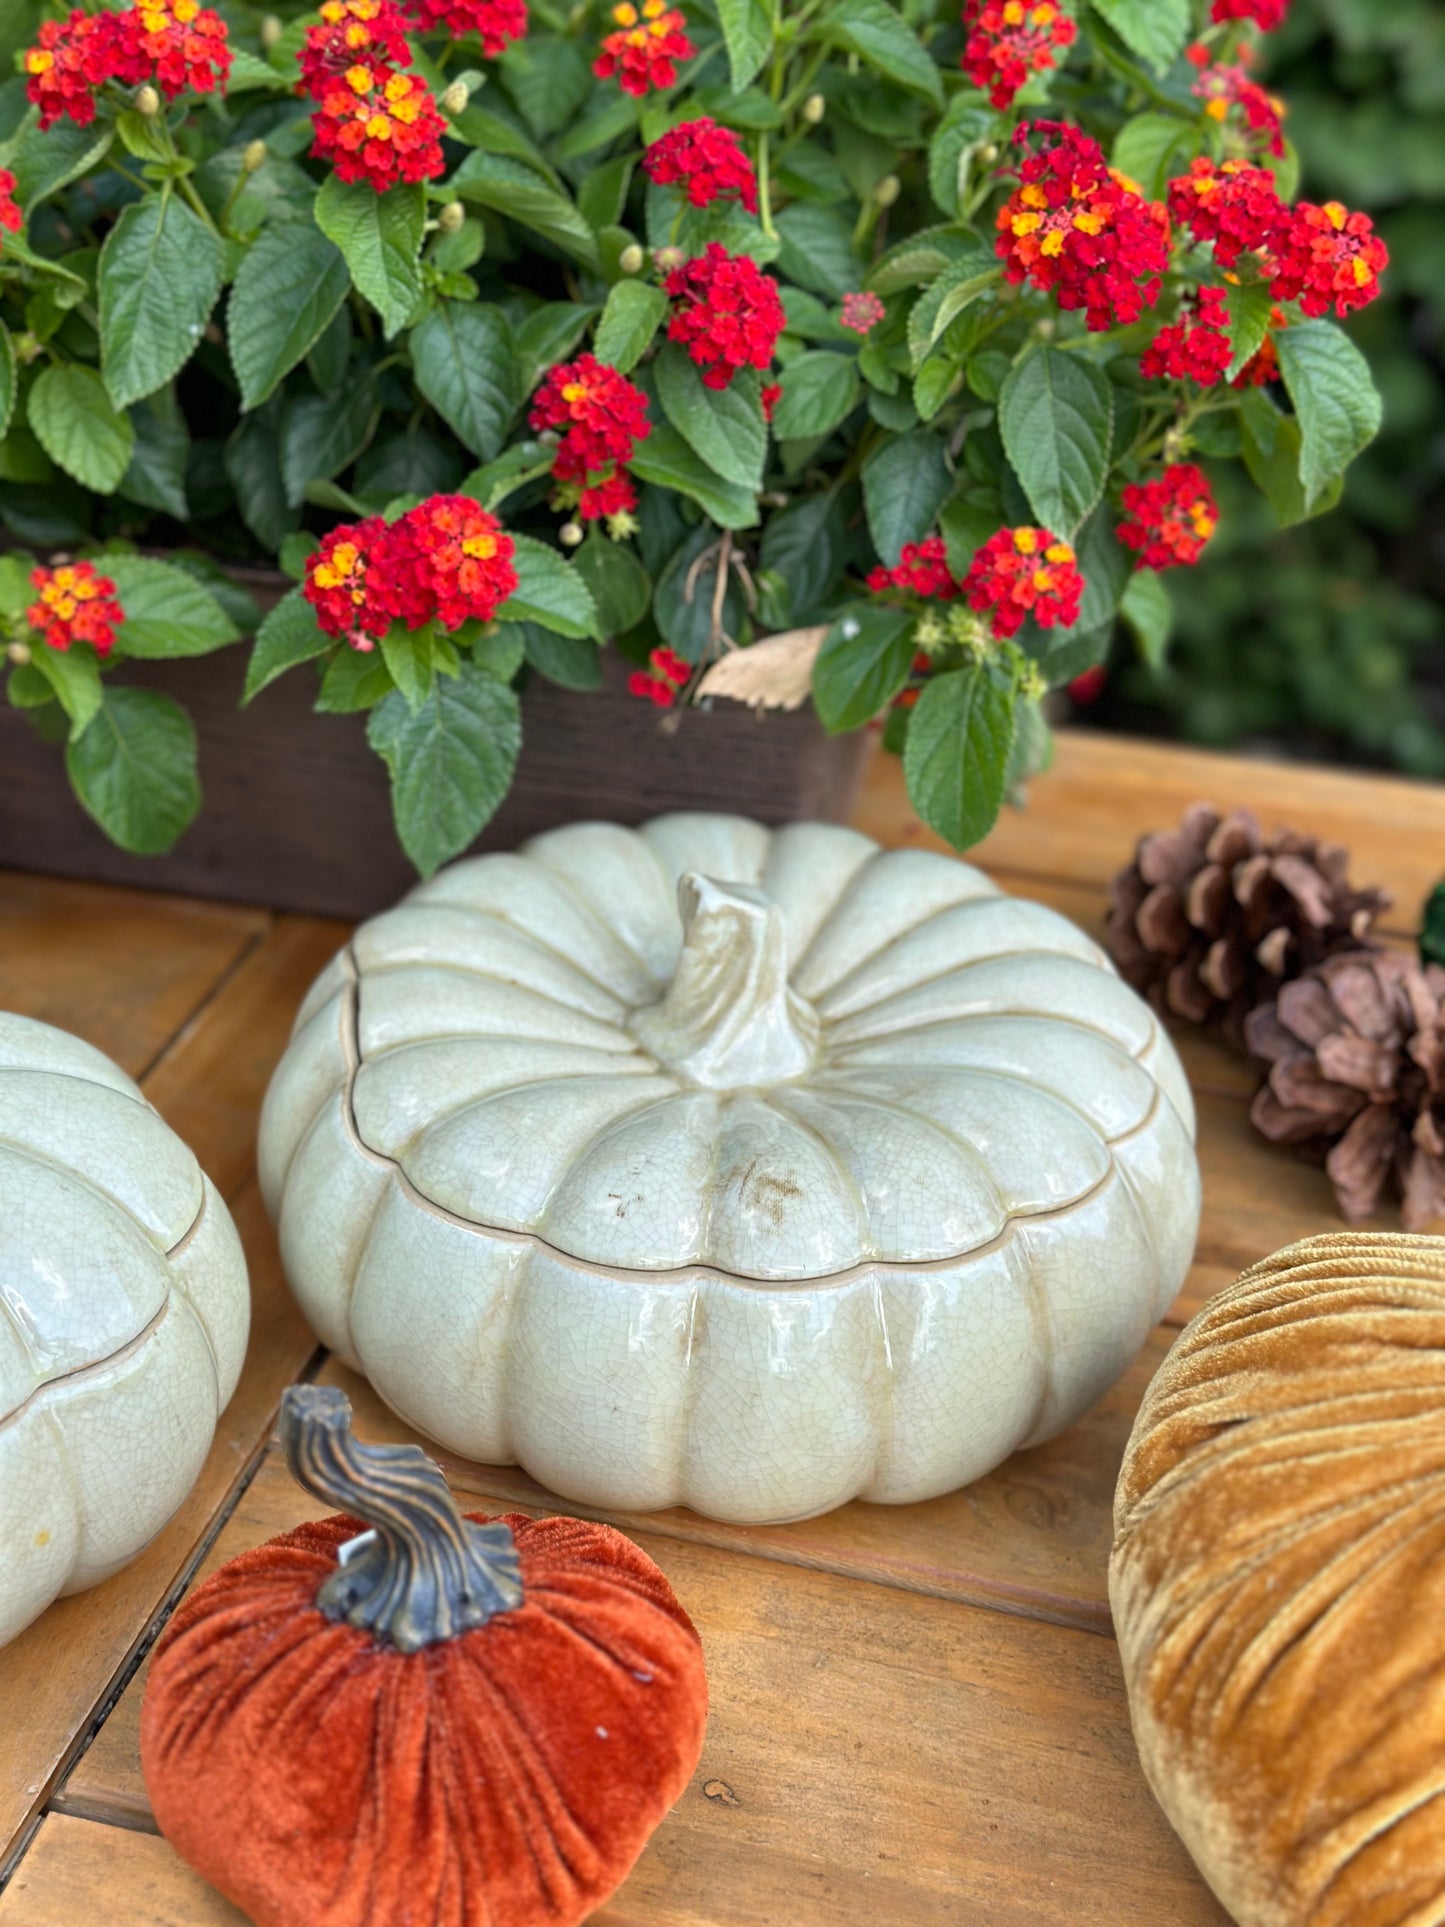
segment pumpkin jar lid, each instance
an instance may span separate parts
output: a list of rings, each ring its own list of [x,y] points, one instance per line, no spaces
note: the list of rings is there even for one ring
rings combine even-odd
[[[419,887],[398,908],[367,923],[308,998],[263,1123],[263,1171],[274,1203],[333,1089],[326,1071],[338,1033],[345,1059],[345,1122],[355,1153],[391,1165],[412,1198],[440,1216],[616,1273],[708,1268],[758,1282],[825,1278],[874,1263],[951,1261],[1006,1237],[1011,1221],[1065,1210],[1111,1179],[1115,1150],[1169,1103],[1192,1128],[1190,1100],[1175,1058],[1148,1008],[1119,981],[1100,949],[1058,913],[1004,895],[974,867],[923,851],[886,852],[853,831],[809,823],[774,832],[739,817],[678,814],[641,827],[580,823],[533,839],[520,853],[465,861]]]

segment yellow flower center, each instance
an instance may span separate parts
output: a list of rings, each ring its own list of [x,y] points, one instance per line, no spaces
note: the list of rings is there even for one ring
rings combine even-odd
[[[385,113],[374,113],[365,121],[365,131],[368,138],[380,142],[386,142],[391,138],[392,126],[390,118]]]
[[[1046,559],[1052,564],[1073,564],[1076,555],[1070,546],[1062,542],[1052,544],[1046,551]]]
[[[462,544],[464,554],[472,559],[487,560],[495,556],[497,549],[496,537],[486,531],[465,538]]]
[[[613,19],[622,28],[631,28],[636,25],[639,17],[635,7],[623,0],[623,4],[616,6],[613,10]]]
[[[356,94],[361,95],[370,92],[373,84],[373,77],[370,69],[366,65],[358,64],[347,71],[345,78],[346,83]]]
[[[1041,245],[1041,251],[1045,256],[1054,257],[1061,255],[1063,251],[1064,237],[1062,231],[1052,230],[1045,234]]]
[[[1035,553],[1038,547],[1036,533],[1031,528],[1020,528],[1014,531],[1014,545],[1017,552],[1024,555],[1031,555]]]
[[[1048,205],[1048,198],[1044,189],[1036,184],[1028,184],[1021,188],[1019,198],[1022,205],[1034,209],[1046,209]]]
[[[1343,231],[1348,217],[1348,211],[1344,205],[1336,201],[1324,203],[1323,211],[1336,231]]]
[[[43,74],[51,70],[55,64],[54,55],[48,51],[36,48],[27,52],[25,62],[27,71],[33,74]]]
[[[1016,27],[1022,24],[1024,19],[1024,10],[1021,0],[1009,0],[1003,10],[1003,23],[1009,27]]]

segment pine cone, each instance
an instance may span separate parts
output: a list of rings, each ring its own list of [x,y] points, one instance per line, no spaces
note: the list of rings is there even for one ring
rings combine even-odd
[[[1406,953],[1379,951],[1337,955],[1279,991],[1278,998],[1251,1013],[1246,1027],[1249,1049],[1270,1064],[1267,1080],[1255,1098],[1251,1114],[1255,1127],[1271,1140],[1329,1147],[1326,1165],[1346,1220],[1372,1216],[1391,1184],[1398,1187],[1406,1229],[1417,1231],[1445,1216],[1445,967],[1419,964]]]
[[[1221,1027],[1231,1043],[1242,1046],[1245,1017],[1283,985],[1339,951],[1372,947],[1371,926],[1391,899],[1379,889],[1355,890],[1347,880],[1348,851],[1287,829],[1265,840],[1253,815],[1243,810],[1224,815],[1200,803],[1187,810],[1178,829],[1142,838],[1134,862],[1112,882],[1105,942],[1123,977],[1166,1014]]]

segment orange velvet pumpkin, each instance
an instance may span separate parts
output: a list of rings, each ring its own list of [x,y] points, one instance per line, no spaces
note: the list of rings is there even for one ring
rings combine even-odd
[[[568,1519],[462,1517],[437,1469],[417,1447],[366,1447],[350,1436],[347,1400],[329,1388],[291,1387],[283,1404],[281,1434],[293,1472],[306,1487],[359,1513],[307,1524],[231,1561],[185,1599],[156,1648],[142,1714],[142,1765],[158,1825],[186,1860],[263,1927],[572,1927],[613,1893],[690,1777],[701,1750],[708,1696],[699,1637],[658,1567],[612,1527]]]

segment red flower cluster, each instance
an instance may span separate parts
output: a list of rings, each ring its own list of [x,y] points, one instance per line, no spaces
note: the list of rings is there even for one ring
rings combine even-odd
[[[409,6],[423,32],[443,27],[459,38],[471,32],[479,36],[485,57],[496,58],[508,44],[525,36],[528,20],[526,0],[409,0]]]
[[[106,13],[90,16],[77,7],[64,23],[48,19],[40,25],[37,43],[26,52],[22,66],[27,76],[27,98],[39,109],[39,125],[42,132],[64,115],[83,127],[95,119],[95,93],[114,73],[115,15]]]
[[[411,52],[407,39],[407,17],[394,0],[322,0],[319,23],[309,29],[298,59],[305,88],[315,97],[322,98],[330,83],[361,61],[403,68],[410,66]]]
[[[331,162],[342,182],[367,181],[379,194],[402,182],[416,182],[440,176],[446,168],[439,140],[447,127],[424,81],[416,74],[397,72],[383,62],[361,62],[325,82],[313,120],[315,135],[312,156]]]
[[[588,520],[633,509],[636,494],[624,469],[639,442],[649,435],[646,398],[640,390],[616,369],[585,352],[570,363],[557,364],[548,373],[535,396],[529,420],[534,431],[561,431],[551,473],[558,482],[579,488],[578,510]]]
[[[873,292],[850,292],[842,296],[840,322],[843,327],[865,337],[884,318],[886,311],[884,302]]]
[[[29,579],[39,596],[27,611],[27,621],[49,647],[64,652],[75,642],[89,643],[100,657],[107,655],[116,641],[116,630],[125,617],[112,579],[97,574],[92,564],[84,560],[49,568],[41,566],[33,570]]]
[[[1303,201],[1289,212],[1288,223],[1274,240],[1276,267],[1270,292],[1282,300],[1298,299],[1305,315],[1322,316],[1332,308],[1339,317],[1372,301],[1379,293],[1379,274],[1389,263],[1386,245],[1375,233],[1369,215],[1349,211],[1339,201],[1317,206]]]
[[[1268,255],[1290,213],[1278,194],[1273,172],[1236,159],[1218,163],[1202,155],[1191,162],[1188,173],[1169,182],[1169,211],[1188,229],[1196,242],[1213,242],[1216,261],[1224,268],[1232,268],[1244,252]]]
[[[515,546],[498,521],[469,497],[436,495],[389,524],[377,517],[333,530],[310,559],[303,591],[322,629],[365,653],[397,621],[412,631],[431,621],[450,632],[469,620],[488,621],[515,590],[519,581],[511,561]]]
[[[1212,19],[1217,25],[1233,20],[1251,20],[1263,31],[1272,31],[1281,26],[1287,14],[1289,0],[1213,0]]]
[[[691,676],[690,666],[670,648],[661,646],[651,652],[648,659],[652,674],[640,669],[631,673],[628,680],[629,694],[647,698],[660,707],[672,707]]]
[[[994,634],[1002,639],[1014,636],[1030,614],[1041,627],[1071,626],[1077,618],[1085,585],[1072,548],[1041,528],[1025,526],[1001,529],[977,550],[961,587],[974,611],[991,611]]]
[[[904,589],[926,599],[951,600],[959,595],[959,588],[948,570],[945,544],[941,536],[931,535],[919,543],[904,544],[900,563],[892,569],[880,565],[867,576],[867,587],[875,594],[890,588]]]
[[[1209,65],[1209,51],[1200,43],[1188,49],[1188,58],[1202,70],[1190,91],[1204,102],[1205,114],[1222,125],[1227,121],[1231,108],[1240,107],[1250,133],[1263,135],[1270,154],[1280,158],[1285,152],[1283,125],[1286,104],[1277,96],[1271,94],[1250,77],[1244,65]]]
[[[1045,291],[1053,291],[1064,309],[1083,309],[1091,332],[1133,322],[1155,298],[1169,259],[1169,222],[1162,206],[1148,202],[1110,170],[1099,145],[1075,127],[1039,122],[1035,130],[1057,136],[1022,164],[1019,187],[999,212],[997,250],[1010,283],[1028,282]]]
[[[777,340],[787,322],[776,284],[747,256],[732,256],[717,242],[708,243],[704,255],[683,264],[667,276],[665,290],[677,303],[668,327],[669,339],[685,344],[691,359],[701,368],[704,385],[717,391],[726,388],[741,367],[768,368]]]
[[[152,83],[170,100],[187,91],[205,94],[223,86],[232,64],[226,25],[217,13],[193,0],[139,0],[130,9],[113,15],[115,48],[112,77],[129,86]]]
[[[1177,322],[1161,327],[1141,359],[1141,373],[1146,377],[1193,381],[1208,388],[1221,380],[1232,358],[1226,300],[1223,291],[1215,288],[1199,288],[1186,295]]]
[[[19,232],[23,225],[23,213],[13,198],[16,186],[16,179],[13,173],[0,167],[0,230]]]
[[[1138,568],[1162,569],[1179,564],[1194,565],[1218,526],[1218,511],[1210,484],[1200,469],[1192,464],[1174,464],[1155,480],[1125,486],[1121,495],[1127,518],[1117,528],[1118,537],[1125,545],[1139,552]]]
[[[1006,110],[1033,73],[1049,71],[1057,65],[1057,53],[1073,44],[1077,34],[1076,22],[1051,0],[968,0],[963,21],[970,34],[960,63],[973,85],[987,92],[995,109]]]
[[[735,196],[750,213],[757,211],[757,185],[754,170],[735,134],[706,116],[680,124],[645,149],[642,167],[651,180],[660,185],[683,184],[690,204],[701,209],[722,197]]]
[[[666,0],[644,0],[640,9],[629,0],[623,0],[611,10],[617,29],[604,38],[592,72],[604,80],[617,73],[622,90],[639,98],[652,89],[672,88],[677,78],[676,62],[692,58],[698,50],[686,34],[684,15],[666,5]]]

